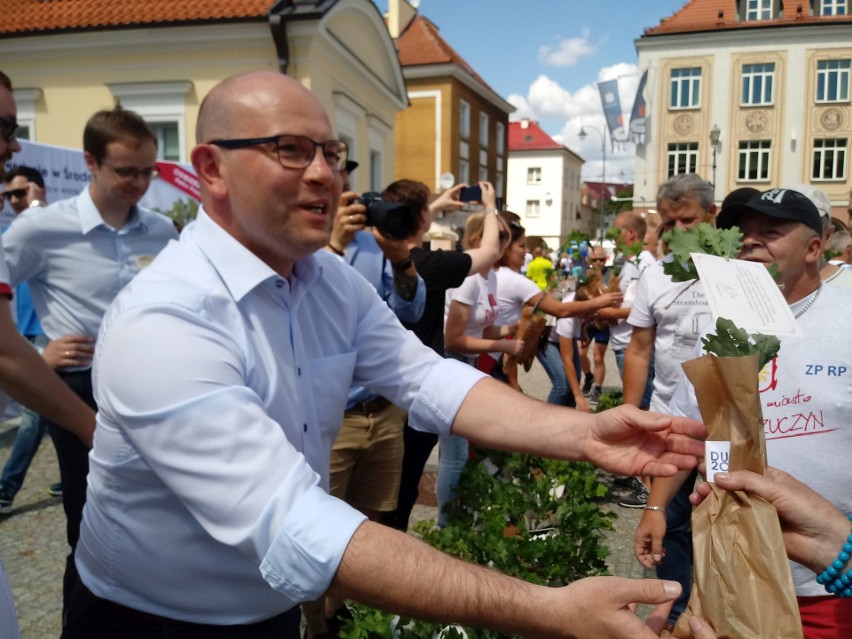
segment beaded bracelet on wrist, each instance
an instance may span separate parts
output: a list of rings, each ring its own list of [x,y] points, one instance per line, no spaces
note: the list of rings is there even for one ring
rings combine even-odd
[[[816,582],[823,586],[827,592],[842,598],[847,598],[852,597],[852,569],[842,572],[847,563],[852,555],[852,534],[851,532],[834,562],[825,570],[816,577]],[[852,522],[852,513],[847,517]]]

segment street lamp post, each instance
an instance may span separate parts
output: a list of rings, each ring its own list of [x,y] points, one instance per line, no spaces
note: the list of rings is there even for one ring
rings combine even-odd
[[[604,206],[604,191],[606,187],[606,137],[607,127],[605,123],[603,132],[595,127],[589,126],[588,128],[594,131],[601,136],[602,150],[602,173],[601,188],[599,194],[599,201],[600,217],[599,221],[600,231],[600,243],[603,243],[605,231]],[[582,126],[578,134],[581,141],[585,139],[587,135],[585,130],[586,126]]]
[[[714,199],[715,201],[716,189],[716,184],[717,152],[720,142],[721,129],[715,123],[710,132],[710,138],[712,149],[712,180]]]

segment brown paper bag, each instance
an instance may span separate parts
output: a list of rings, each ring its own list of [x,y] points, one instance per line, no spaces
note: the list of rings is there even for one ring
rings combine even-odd
[[[533,312],[531,307],[525,306],[522,311],[522,315],[518,327],[516,338],[524,340],[524,349],[518,356],[508,355],[503,358],[503,370],[507,375],[511,369],[519,363],[523,365],[525,371],[529,372],[537,350],[542,332],[546,325],[546,319],[541,315]]]
[[[692,639],[687,620],[692,615],[703,617],[712,625],[720,639],[803,639],[802,628],[777,514],[771,504],[756,496],[751,496],[742,491],[730,492],[714,487],[712,492],[692,514],[692,527],[694,558],[694,581],[688,607],[675,626],[674,636],[683,639]],[[757,356],[726,358],[707,355],[682,364],[687,376],[694,386],[700,411],[708,430],[708,441],[731,441],[730,471],[747,469],[764,475],[766,465],[766,451],[758,389],[758,371]]]

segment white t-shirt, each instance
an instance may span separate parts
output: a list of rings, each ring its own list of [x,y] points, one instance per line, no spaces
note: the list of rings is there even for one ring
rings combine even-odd
[[[711,322],[712,317],[700,280],[674,283],[663,271],[662,262],[656,262],[645,270],[638,282],[636,293],[627,322],[634,327],[656,327],[655,345],[655,375],[650,410],[658,412],[669,413],[668,407],[681,371],[680,364],[693,356],[693,349],[705,326]]]
[[[630,261],[625,261],[619,276],[619,289],[624,297],[621,308],[630,308],[635,297],[636,289],[640,275],[650,266],[656,262],[654,255],[647,250],[643,250],[638,257],[637,263]],[[613,351],[625,350],[632,334],[632,326],[625,319],[621,319],[615,324],[610,326],[610,346]]]
[[[12,297],[12,290],[10,284],[10,277],[7,265],[5,259],[5,254],[3,250],[2,239],[0,237],[0,294],[5,295],[11,299]],[[9,398],[4,392],[0,391],[0,417],[5,413]],[[15,304],[10,304],[9,307],[14,314]]]
[[[852,511],[852,491],[850,487],[849,461],[852,448],[852,341],[848,334],[849,318],[852,313],[852,290],[824,285],[815,302],[797,319],[802,333],[798,336],[780,336],[781,346],[778,357],[759,373],[759,389],[769,464],[793,475],[832,503],[845,514]],[[682,373],[670,406],[672,414],[700,418],[692,385]],[[802,566],[790,562],[797,596],[826,596],[826,591],[815,582],[815,574]],[[809,297],[790,306],[795,316],[808,302]],[[703,353],[699,344],[692,353],[696,358]],[[707,332],[714,332],[712,325]]]
[[[573,338],[579,338],[582,326],[582,318],[576,316],[570,317],[560,318],[556,321],[555,334],[559,337],[563,337],[568,339]],[[563,298],[562,302],[573,302],[575,298],[575,293],[571,292]]]
[[[836,273],[833,274],[824,280],[824,284],[829,284],[833,286],[848,289],[852,289],[852,269],[845,266],[838,269]]]
[[[496,272],[497,292],[496,296],[498,312],[495,324],[502,325],[512,324],[520,320],[524,305],[542,292],[534,282],[523,275],[504,266],[499,268]]]
[[[470,314],[468,322],[464,330],[465,335],[475,337],[482,337],[484,330],[496,323],[498,312],[496,296],[497,296],[497,282],[496,273],[493,269],[489,269],[487,279],[482,277],[478,272],[467,277],[457,289],[449,289],[446,294],[445,325],[449,309],[450,302],[454,300],[471,307]]]

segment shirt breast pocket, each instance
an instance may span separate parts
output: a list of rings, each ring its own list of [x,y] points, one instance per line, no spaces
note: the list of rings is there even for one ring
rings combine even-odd
[[[330,439],[331,444],[335,440],[340,427],[348,398],[348,394],[352,381],[357,355],[356,350],[331,356],[319,358],[309,361],[310,381],[312,386],[317,417],[324,439]]]

